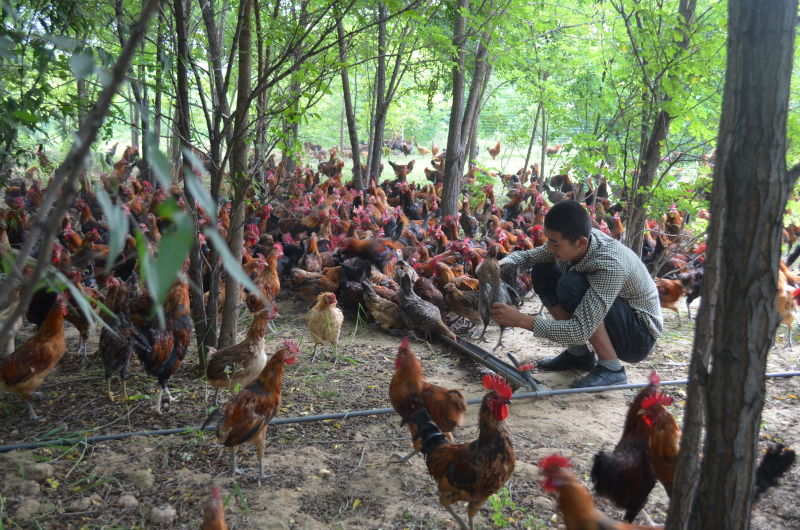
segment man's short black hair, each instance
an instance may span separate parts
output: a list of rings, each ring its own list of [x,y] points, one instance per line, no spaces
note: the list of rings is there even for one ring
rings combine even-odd
[[[546,215],[544,221],[544,227],[549,230],[560,233],[565,239],[571,242],[577,241],[581,236],[589,238],[591,231],[591,221],[588,212],[579,202],[568,200],[555,203]]]

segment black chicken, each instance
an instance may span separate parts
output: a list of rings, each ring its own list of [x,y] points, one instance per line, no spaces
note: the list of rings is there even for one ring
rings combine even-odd
[[[114,374],[118,374],[122,385],[124,400],[128,399],[126,384],[126,380],[128,376],[128,365],[135,343],[140,347],[148,347],[146,340],[134,327],[131,321],[129,305],[129,288],[116,277],[112,277],[107,280],[108,291],[104,300],[104,304],[116,317],[107,321],[109,328],[103,327],[100,333],[98,349],[98,354],[102,361],[105,369],[105,377],[107,381],[109,400],[115,400],[111,391],[111,378]]]
[[[412,285],[411,278],[406,273],[400,280],[400,288],[398,293],[401,316],[407,327],[412,330],[419,330],[427,335],[438,334],[442,334],[447,336],[453,340],[456,340],[456,336],[445,324],[442,320],[439,309],[434,305],[420,298],[414,291]]]

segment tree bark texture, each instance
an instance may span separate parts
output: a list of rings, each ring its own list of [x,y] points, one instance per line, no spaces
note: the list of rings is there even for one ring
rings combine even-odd
[[[542,108],[541,101],[537,106],[536,114],[535,115],[531,134],[524,164],[523,171],[527,171],[528,166],[530,161],[532,150],[536,135],[539,119]]]
[[[786,127],[795,31],[797,0],[760,3],[742,0],[729,1],[727,70],[714,174],[707,262],[695,346],[693,353],[693,370],[708,358],[712,364],[706,389],[701,386],[704,376],[691,380],[688,400],[700,393],[706,394],[706,434],[699,477],[688,473],[696,466],[699,423],[693,416],[686,425],[677,485],[668,519],[668,528],[708,528],[749,529],[754,469],[758,458],[757,440],[764,399],[766,358],[779,322],[775,301],[784,209],[800,169],[786,170]]]
[[[229,247],[237,262],[241,261],[243,241],[243,229],[245,218],[245,198],[249,181],[247,177],[247,152],[246,133],[248,125],[252,60],[252,39],[250,18],[253,0],[243,0],[240,22],[239,55],[239,67],[237,93],[237,106],[230,160],[231,176],[234,197],[232,207],[231,225],[228,238]],[[229,274],[226,280],[225,300],[218,341],[219,347],[226,347],[235,343],[239,303],[239,283]]]
[[[463,166],[465,154],[465,144],[461,139],[465,77],[464,73],[466,38],[465,32],[466,20],[464,13],[468,8],[469,0],[459,0],[454,22],[453,43],[457,53],[452,72],[453,80],[453,93],[445,161],[445,173],[442,196],[441,209],[442,218],[448,215],[455,215],[458,210],[458,202],[460,198],[461,180],[461,170]]]
[[[380,177],[380,167],[382,155],[384,133],[387,110],[385,87],[386,83],[386,15],[387,11],[385,3],[381,2],[378,8],[378,57],[375,81],[375,105],[374,124],[370,146],[370,151],[368,173],[368,179],[374,178],[378,183]]]
[[[641,254],[647,213],[644,205],[651,195],[649,189],[654,183],[661,160],[661,148],[667,137],[672,117],[663,108],[654,115],[652,128],[648,130],[649,124],[649,115],[643,111],[639,160],[636,175],[631,188],[632,200],[629,206],[630,211],[624,243],[639,256]],[[683,40],[676,45],[685,50],[689,44],[689,31],[693,22],[696,6],[696,0],[680,0],[679,11],[681,26],[677,29],[683,33]],[[643,90],[643,109],[653,106],[659,109],[668,98],[660,81],[643,79],[643,87],[653,87]]]
[[[357,128],[351,95],[348,70],[346,64],[346,44],[344,28],[342,18],[337,19],[337,30],[339,49],[339,59],[342,64],[342,69],[341,74],[343,95],[348,134],[352,151],[353,167],[353,184],[356,189],[362,189],[366,186],[361,174],[361,159],[359,151],[359,145],[357,132]]]
[[[185,152],[191,149],[188,140],[190,138],[188,74],[189,55],[187,29],[187,14],[190,10],[191,0],[174,0],[173,9],[175,20],[175,36],[177,52],[176,77],[177,85],[176,99],[178,120],[177,127],[183,153],[182,167],[185,172],[192,166]],[[217,346],[208,342],[208,323],[205,310],[203,276],[203,265],[200,253],[199,243],[196,238],[189,252],[190,265],[188,271],[190,290],[190,306],[198,348],[200,368],[204,370],[206,365],[206,346]],[[185,178],[184,179],[186,202],[191,212],[195,234],[199,231],[196,207]]]

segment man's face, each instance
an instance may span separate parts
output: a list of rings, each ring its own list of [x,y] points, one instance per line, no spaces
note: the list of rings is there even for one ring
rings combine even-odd
[[[582,236],[573,242],[563,237],[560,232],[555,231],[544,228],[544,233],[547,238],[547,249],[557,260],[566,262],[571,261],[578,261],[584,256],[588,248],[588,238]]]

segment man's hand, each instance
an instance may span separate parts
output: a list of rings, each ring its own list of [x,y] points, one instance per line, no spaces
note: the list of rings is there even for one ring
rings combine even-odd
[[[491,318],[499,325],[511,327],[521,327],[528,330],[532,330],[533,322],[534,317],[526,315],[520,312],[516,307],[498,302],[494,302],[491,307]]]

